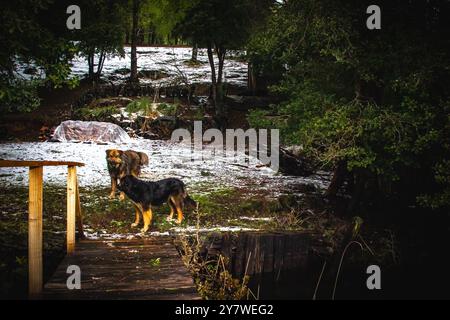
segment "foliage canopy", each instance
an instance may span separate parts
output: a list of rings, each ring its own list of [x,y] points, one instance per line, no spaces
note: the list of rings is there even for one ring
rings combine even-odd
[[[448,84],[450,79],[449,35],[447,4],[440,1],[426,1],[402,2],[382,1],[382,30],[370,31],[366,28],[365,11],[369,3],[365,1],[321,1],[301,0],[283,2],[274,12],[265,29],[254,37],[249,46],[249,55],[259,74],[271,76],[274,70],[279,81],[272,87],[272,91],[283,96],[286,101],[265,112],[258,111],[249,116],[254,125],[268,124],[267,114],[278,114],[269,124],[281,128],[284,142],[288,144],[302,144],[306,153],[318,160],[321,165],[329,168],[344,164],[349,174],[354,196],[371,193],[398,196],[395,192],[411,195],[413,199],[404,199],[412,202],[420,195],[419,200],[433,207],[450,204],[448,163],[450,148],[450,100]]]

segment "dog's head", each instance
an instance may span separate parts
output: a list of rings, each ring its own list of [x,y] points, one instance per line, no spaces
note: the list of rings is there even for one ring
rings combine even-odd
[[[106,150],[106,159],[109,164],[114,167],[118,167],[121,165],[122,161],[122,159],[123,151],[115,149],[108,149],[110,150]]]
[[[119,191],[125,192],[125,193],[131,189],[133,184],[134,177],[130,175],[127,175],[121,178],[120,179],[118,186]]]

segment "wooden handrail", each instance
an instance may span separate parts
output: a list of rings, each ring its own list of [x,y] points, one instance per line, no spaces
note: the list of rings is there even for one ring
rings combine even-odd
[[[67,253],[72,254],[75,249],[75,227],[78,223],[78,231],[81,237],[84,236],[80,201],[76,168],[84,165],[83,163],[62,161],[30,161],[8,160],[0,160],[0,167],[29,167],[29,220],[28,243],[29,277],[29,294],[30,298],[38,298],[42,292],[43,286],[43,261],[42,242],[43,232],[42,228],[43,224],[43,167],[48,166],[68,166],[67,191],[67,230],[66,234],[67,244]]]
[[[76,166],[81,167],[85,165],[86,164],[78,162],[58,161],[33,161],[11,160],[0,160],[0,167],[33,167],[54,166]]]

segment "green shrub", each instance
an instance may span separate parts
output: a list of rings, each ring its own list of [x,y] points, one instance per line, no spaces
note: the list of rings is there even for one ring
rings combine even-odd
[[[87,121],[107,121],[112,120],[112,115],[120,113],[120,111],[114,106],[108,106],[104,107],[90,108],[87,107],[79,109],[75,112],[75,117],[82,120]]]
[[[128,104],[126,108],[126,112],[130,113],[140,113],[138,112],[148,113],[151,106],[151,103],[149,99],[144,97],[138,100],[136,100]]]
[[[169,116],[174,116],[177,114],[178,106],[179,105],[175,104],[162,103],[158,105],[158,111],[159,111],[163,114]]]
[[[19,111],[20,112],[30,112],[36,109],[40,105],[40,101],[37,90],[40,81],[36,80],[30,81],[19,79],[15,79],[9,80],[5,77],[0,77],[0,108],[2,111],[11,112]]]

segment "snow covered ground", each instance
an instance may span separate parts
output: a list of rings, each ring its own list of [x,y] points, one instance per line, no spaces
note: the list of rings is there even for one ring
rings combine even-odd
[[[214,189],[231,187],[244,188],[251,190],[266,190],[274,196],[286,192],[292,193],[296,185],[313,184],[319,189],[327,187],[327,181],[317,175],[308,178],[279,175],[268,167],[257,167],[258,160],[253,160],[249,166],[241,166],[242,158],[237,158],[215,155],[205,151],[202,156],[199,152],[193,153],[190,146],[182,143],[176,143],[168,141],[137,139],[132,139],[130,143],[119,145],[104,145],[77,143],[57,143],[45,142],[23,143],[8,143],[0,145],[0,159],[23,160],[57,160],[82,162],[87,165],[78,169],[79,180],[81,187],[108,187],[110,183],[106,165],[105,151],[110,148],[129,149],[146,152],[149,156],[150,162],[149,166],[143,168],[142,177],[148,180],[157,180],[169,177],[181,178],[187,184],[188,188],[195,188],[195,191],[202,190],[206,192]],[[0,168],[0,185],[26,186],[28,182],[28,168]],[[66,182],[66,167],[48,167],[44,169],[44,183],[65,186]],[[240,165],[235,164],[239,160]]]
[[[210,81],[211,72],[206,51],[206,49],[200,49],[198,55],[199,65],[194,67],[185,63],[191,59],[192,48],[145,47],[137,47],[138,71],[161,71],[166,73],[170,76],[159,80],[145,79],[141,79],[141,83],[168,84],[174,81],[176,78],[181,76],[186,77],[189,83],[198,83]],[[125,47],[125,57],[109,57],[105,60],[102,77],[114,83],[122,82],[129,77],[129,73],[118,73],[117,71],[123,69],[129,69],[131,64],[130,51],[130,47]],[[248,68],[246,63],[227,58],[225,61],[224,70],[225,80],[229,83],[242,86],[247,85]],[[82,57],[77,57],[72,62],[72,75],[81,78],[88,72],[88,65],[86,59]],[[23,75],[27,66],[23,65],[19,67],[19,73]]]

